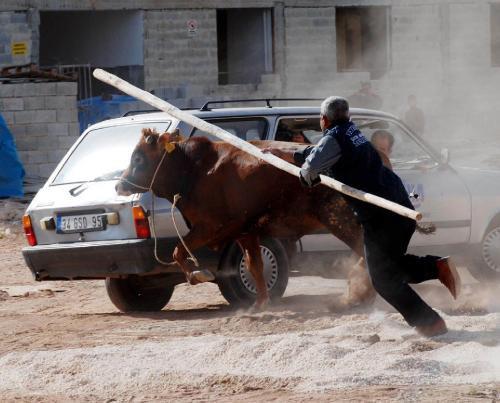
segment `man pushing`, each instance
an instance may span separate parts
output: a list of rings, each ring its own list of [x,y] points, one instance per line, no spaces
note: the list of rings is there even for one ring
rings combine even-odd
[[[423,301],[409,285],[433,279],[439,279],[456,299],[460,290],[460,278],[451,259],[428,255],[421,257],[405,253],[416,227],[415,221],[371,204],[346,196],[364,230],[365,257],[369,273],[374,287],[381,296],[401,313],[410,326],[414,326],[420,334],[430,337],[446,333],[448,328],[439,314]],[[320,121],[323,137],[316,146],[310,146],[303,150],[295,153],[274,148],[264,150],[290,162],[301,166],[300,181],[305,187],[312,187],[320,183],[320,172],[330,176],[350,186],[381,197],[412,209],[412,205],[400,178],[393,172],[384,166],[378,153],[350,119],[348,102],[344,98],[330,97],[321,103]]]

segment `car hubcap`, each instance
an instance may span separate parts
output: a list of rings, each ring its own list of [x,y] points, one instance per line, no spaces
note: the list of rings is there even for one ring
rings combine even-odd
[[[492,230],[485,236],[482,247],[482,252],[483,258],[487,266],[492,270],[500,274],[500,226]]]
[[[268,291],[272,289],[276,283],[278,278],[278,263],[276,258],[272,251],[266,247],[261,245],[260,248],[263,261],[264,269],[264,277]],[[256,295],[256,289],[255,282],[250,272],[247,270],[245,257],[243,256],[240,262],[239,267],[239,272],[241,280],[246,289],[252,293]]]

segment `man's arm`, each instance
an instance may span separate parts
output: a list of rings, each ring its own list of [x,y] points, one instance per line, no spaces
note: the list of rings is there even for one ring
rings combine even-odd
[[[269,153],[274,155],[288,162],[297,166],[302,166],[305,160],[310,153],[314,147],[313,146],[309,146],[301,150],[284,150],[280,148],[274,147],[269,147],[262,149],[262,153]]]
[[[341,158],[341,150],[340,146],[335,138],[329,135],[325,135],[318,143],[315,147],[312,147],[310,152],[302,166],[300,173],[302,183],[310,187],[320,182],[319,175],[320,173],[325,171],[335,164]]]
[[[320,182],[319,174],[328,169],[337,162],[341,155],[341,149],[336,139],[331,136],[324,136],[316,146],[311,146],[299,151],[284,150],[272,147],[266,148],[261,151],[264,153],[270,153],[290,163],[301,166],[300,177],[301,183],[308,187],[312,187]]]
[[[302,150],[298,150],[293,153],[293,158],[295,165],[300,166],[302,166],[305,162],[307,157],[310,155],[314,148],[314,146],[309,146]]]

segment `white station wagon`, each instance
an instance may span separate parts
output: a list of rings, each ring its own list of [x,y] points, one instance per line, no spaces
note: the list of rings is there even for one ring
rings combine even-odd
[[[152,193],[119,197],[114,190],[117,178],[128,165],[131,153],[144,127],[156,128],[160,132],[177,128],[185,135],[196,136],[205,134],[163,112],[140,112],[120,118],[104,121],[88,128],[68,152],[28,207],[23,222],[29,245],[23,249],[23,255],[36,280],[60,280],[105,279],[110,300],[122,311],[161,309],[168,303],[175,285],[184,281],[184,277],[175,266],[165,268],[157,275],[159,266],[154,257],[154,240],[152,236]],[[393,168],[403,180],[415,206],[423,215],[423,222],[432,222],[437,229],[434,235],[414,235],[409,248],[418,253],[455,254],[465,258],[472,273],[478,280],[500,279],[500,187],[500,172],[454,167],[448,162],[446,149],[438,153],[397,118],[387,113],[361,109],[351,109],[352,118],[368,139],[378,131],[389,133],[394,141],[390,158]],[[212,102],[191,113],[218,126],[245,140],[261,139],[290,141],[300,138],[305,142],[316,143],[322,134],[319,127],[319,107],[274,107],[275,100],[265,100],[266,107],[224,108],[211,108]],[[321,272],[333,277],[339,274],[330,269],[332,260],[347,248],[329,233],[306,235],[297,242],[284,239],[263,239],[261,248],[265,265],[265,276],[271,295],[280,296],[285,290],[289,273],[307,274],[311,255],[328,264],[328,269]],[[255,284],[246,269],[241,251],[235,243],[218,252],[203,249],[196,252],[202,266],[213,270],[222,293],[230,303],[249,303],[255,295]],[[155,230],[160,258],[168,261],[178,240],[171,218],[171,203],[162,199],[155,199]],[[182,234],[188,231],[180,213],[174,210],[173,214]]]

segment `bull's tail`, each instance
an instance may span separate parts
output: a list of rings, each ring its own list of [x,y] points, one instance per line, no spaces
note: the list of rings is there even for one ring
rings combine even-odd
[[[416,226],[416,231],[421,234],[427,235],[434,234],[436,230],[436,228],[435,224],[431,223],[425,224],[425,225],[416,223],[418,224]]]

